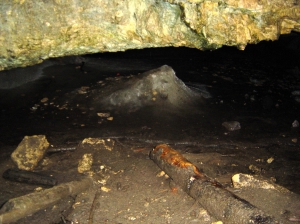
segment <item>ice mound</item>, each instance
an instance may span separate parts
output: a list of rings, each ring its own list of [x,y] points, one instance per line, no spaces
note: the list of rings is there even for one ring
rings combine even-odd
[[[174,71],[170,66],[164,65],[156,69],[151,70],[136,76],[121,85],[111,89],[110,92],[106,91],[106,96],[103,96],[99,103],[106,109],[116,109],[123,108],[133,110],[140,109],[141,107],[158,105],[162,106],[166,106],[170,105],[178,107],[191,104],[198,100],[202,95],[192,90],[188,87],[176,76]]]

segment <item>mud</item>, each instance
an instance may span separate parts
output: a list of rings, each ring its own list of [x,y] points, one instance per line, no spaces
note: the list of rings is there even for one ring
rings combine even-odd
[[[291,93],[300,89],[299,56],[276,42],[247,47],[243,52],[230,48],[226,48],[211,52],[201,52],[191,49],[150,49],[112,54],[90,55],[76,61],[57,61],[51,66],[44,68],[42,77],[26,84],[10,89],[1,89],[0,150],[1,167],[0,173],[15,166],[11,160],[10,155],[25,135],[45,134],[52,148],[76,148],[76,151],[50,152],[36,170],[45,174],[55,176],[60,184],[82,178],[77,169],[79,159],[87,152],[94,154],[93,171],[98,175],[100,180],[108,176],[105,185],[101,184],[75,198],[69,198],[19,222],[24,223],[67,223],[81,218],[87,224],[91,220],[95,223],[210,223],[217,221],[163,175],[159,177],[160,170],[149,158],[149,150],[161,143],[166,143],[179,150],[209,176],[216,179],[228,188],[232,189],[231,176],[236,173],[257,174],[278,184],[297,194],[300,194],[300,166],[299,127],[291,127],[295,120],[300,121],[299,112],[300,107],[297,96]],[[140,73],[159,67],[165,64],[171,66],[182,81],[193,84],[200,92],[209,94],[210,98],[204,97],[193,109],[181,110],[171,107],[148,106],[129,112],[99,109],[94,101],[86,96],[92,96],[90,90],[97,85],[112,83],[121,78],[134,77]],[[9,199],[32,192],[39,186],[12,182],[1,179],[0,205]],[[91,146],[82,146],[81,141],[89,137],[115,140],[114,150],[99,152]],[[266,211],[280,214],[285,217],[286,223],[295,223],[300,217],[300,204],[293,204],[293,211],[278,211],[281,207],[271,203]],[[241,126],[240,130],[228,131],[221,123],[237,120]],[[258,192],[253,191],[246,200],[252,200],[264,196]],[[112,120],[96,115],[109,112]],[[73,210],[81,202],[87,210]],[[109,191],[101,190],[101,186],[105,186]],[[48,98],[47,102],[40,102],[44,98]],[[107,169],[101,170],[101,165]]]

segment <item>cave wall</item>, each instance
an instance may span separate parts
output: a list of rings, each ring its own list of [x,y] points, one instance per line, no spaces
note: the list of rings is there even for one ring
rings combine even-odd
[[[104,52],[124,51],[128,49],[135,49],[172,46],[176,47],[183,46],[202,50],[209,49],[218,49],[224,45],[237,47],[242,50],[250,43],[257,43],[263,40],[277,40],[281,34],[286,34],[292,31],[300,32],[300,0],[225,0],[221,1],[211,0],[88,0],[43,0],[39,1],[29,0],[3,0],[0,4],[0,70],[10,69],[16,67],[22,67],[39,63],[48,58]]]

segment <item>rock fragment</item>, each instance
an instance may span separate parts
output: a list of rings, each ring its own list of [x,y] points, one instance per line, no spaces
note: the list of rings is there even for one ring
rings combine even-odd
[[[14,152],[12,153],[11,157],[13,161],[17,166],[19,169],[24,170],[32,171],[38,164],[41,159],[43,158],[46,151],[49,146],[49,144],[46,138],[46,136],[42,135],[35,135],[33,136],[25,136]]]
[[[103,113],[100,112],[96,114],[98,115],[97,116],[106,118],[110,117],[110,113],[105,113],[101,112]]]
[[[233,175],[232,179],[233,187],[236,188],[243,188],[247,187],[257,189],[268,189],[275,190],[281,192],[287,192],[289,191],[285,188],[278,185],[274,183],[271,183],[271,181],[264,179],[263,180],[260,176],[238,173],[240,174],[237,174]]]
[[[239,122],[237,121],[226,121],[228,122],[223,122],[222,125],[223,126],[228,130],[231,131],[233,131],[241,129],[241,126]]]
[[[93,158],[92,154],[88,153],[89,154],[84,154],[82,158],[79,162],[78,167],[78,172],[81,173],[87,172],[90,171],[91,168],[93,163]]]
[[[114,147],[115,143],[115,141],[109,138],[105,139],[93,138],[85,138],[82,142],[82,144],[86,144],[95,145],[103,146],[103,148],[109,151],[112,151]]]
[[[299,127],[299,122],[296,120],[294,120],[292,124],[293,129],[294,128]]]
[[[45,97],[39,101],[42,103],[45,103],[49,100],[47,99],[49,98]]]

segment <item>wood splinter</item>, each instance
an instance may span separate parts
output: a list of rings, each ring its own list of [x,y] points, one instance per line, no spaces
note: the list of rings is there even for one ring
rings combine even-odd
[[[222,185],[216,181],[208,177],[203,173],[193,164],[187,160],[178,152],[165,144],[159,144],[150,153],[150,158],[171,178],[187,193],[206,209],[210,214],[216,218],[221,220],[226,223],[234,223],[245,224],[256,223],[262,224],[277,223],[272,218],[264,213],[264,212],[248,202],[229,191]]]

